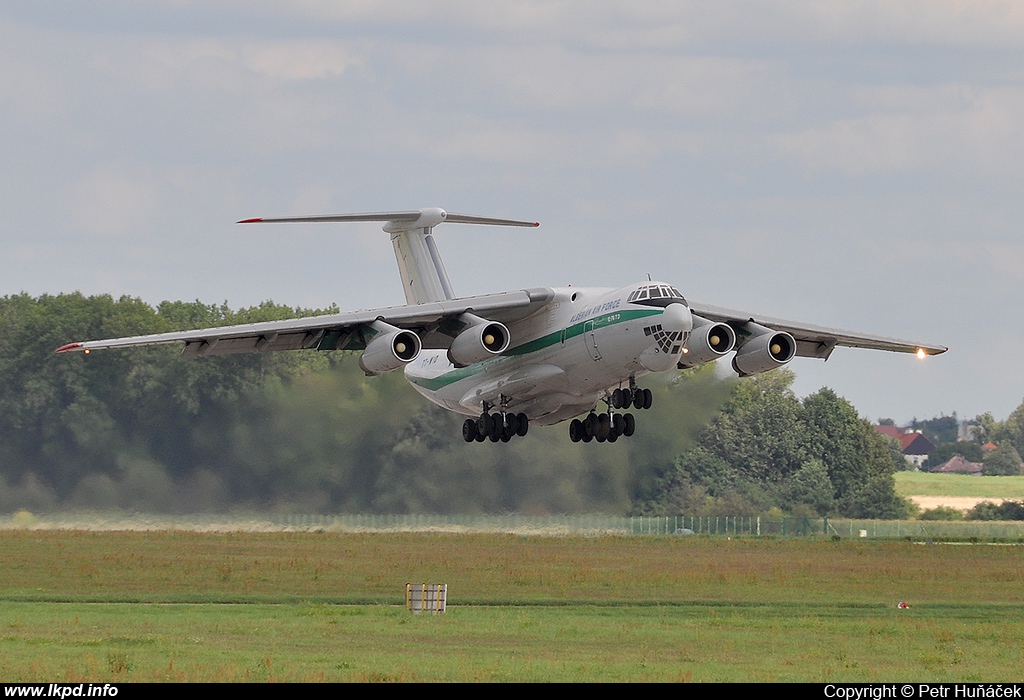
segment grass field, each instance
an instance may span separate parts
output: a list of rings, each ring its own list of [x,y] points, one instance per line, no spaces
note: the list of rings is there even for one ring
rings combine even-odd
[[[904,471],[895,473],[896,488],[898,495],[903,497],[916,496],[938,496],[971,497],[1001,499],[1024,499],[1024,476],[975,476],[956,474],[940,474],[924,472]]]
[[[391,680],[924,681],[1020,681],[1024,664],[1024,547],[990,545],[922,545],[904,541],[733,539],[702,537],[549,537],[506,535],[274,533],[100,532],[0,530],[0,678],[10,681],[275,680]],[[449,612],[443,616],[411,616],[401,606],[406,581],[445,582],[449,587]],[[911,609],[897,610],[898,600],[908,600]]]

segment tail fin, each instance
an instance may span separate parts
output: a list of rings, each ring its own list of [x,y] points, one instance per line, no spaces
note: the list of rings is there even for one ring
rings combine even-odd
[[[237,223],[308,222],[347,222],[380,221],[386,222],[382,229],[391,236],[406,298],[408,304],[417,304],[454,298],[454,292],[432,235],[433,227],[444,222],[492,225],[537,227],[540,223],[524,221],[483,217],[448,212],[439,208],[426,208],[421,210],[301,217],[245,219]]]

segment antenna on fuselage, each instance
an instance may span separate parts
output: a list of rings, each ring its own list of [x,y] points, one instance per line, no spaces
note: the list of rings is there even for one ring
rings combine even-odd
[[[311,223],[384,221],[383,231],[390,233],[405,293],[407,304],[416,304],[453,299],[455,295],[432,235],[432,229],[442,222],[491,225],[537,227],[540,222],[493,218],[447,212],[440,208],[425,208],[419,210],[296,217],[245,219],[237,223]]]

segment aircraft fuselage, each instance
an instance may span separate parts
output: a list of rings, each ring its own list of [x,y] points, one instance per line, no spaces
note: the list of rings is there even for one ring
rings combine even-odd
[[[424,350],[405,369],[406,377],[417,391],[438,406],[475,418],[491,408],[505,408],[526,414],[532,422],[543,425],[556,423],[590,410],[616,388],[625,388],[635,377],[676,367],[694,321],[685,300],[672,286],[654,281],[618,289],[600,288],[554,288],[555,299],[536,314],[510,325],[511,345],[502,355],[464,367],[456,367],[442,350]]]

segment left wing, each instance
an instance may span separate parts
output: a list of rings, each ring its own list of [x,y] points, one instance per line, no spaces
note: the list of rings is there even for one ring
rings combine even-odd
[[[709,305],[690,302],[690,307],[693,312],[712,321],[727,323],[737,329],[750,322],[792,335],[797,342],[796,356],[827,359],[836,346],[842,346],[929,355],[936,355],[946,352],[948,347],[856,332],[846,330],[797,322]]]
[[[447,348],[458,329],[457,318],[466,313],[483,314],[490,320],[511,323],[530,316],[548,303],[554,296],[553,290],[546,287],[427,303],[375,309],[294,319],[111,339],[70,343],[57,349],[55,353],[88,352],[98,349],[121,348],[184,342],[183,355],[217,355],[302,349],[361,349],[366,345],[362,329],[378,321],[418,333],[425,347]]]

